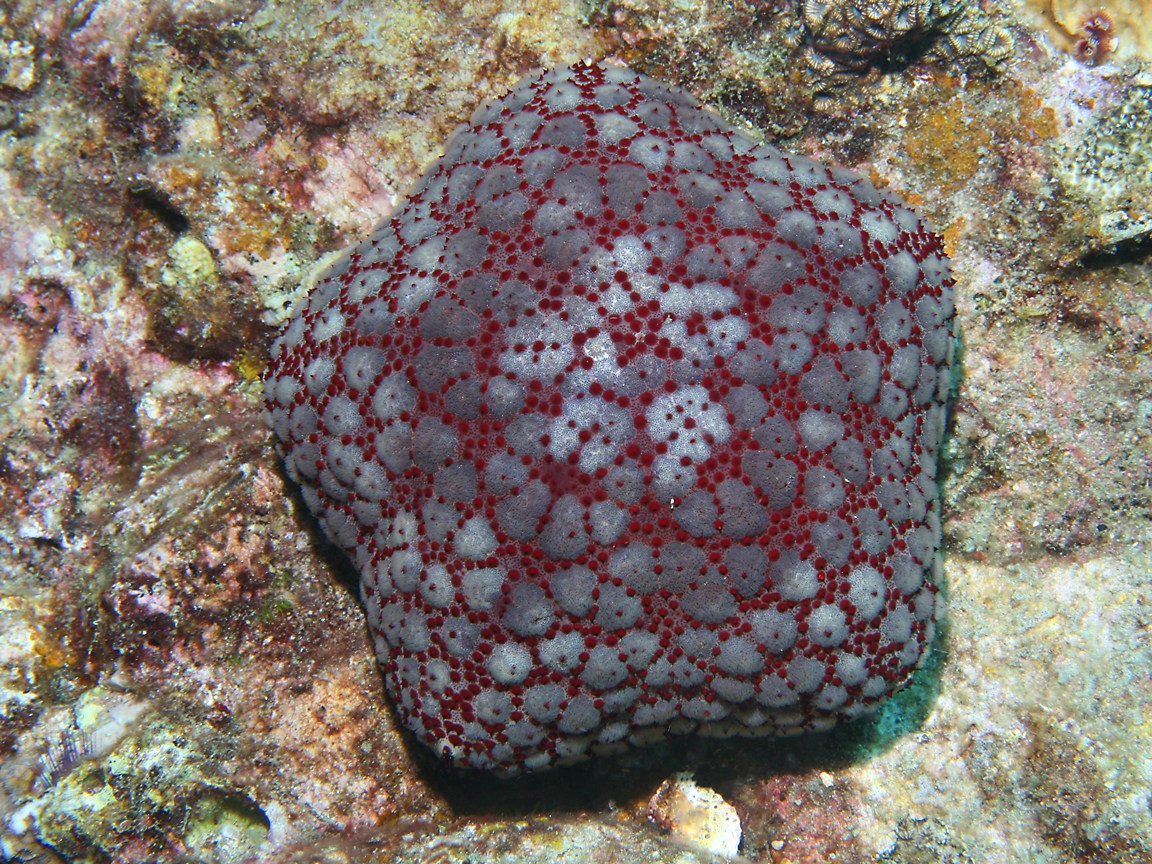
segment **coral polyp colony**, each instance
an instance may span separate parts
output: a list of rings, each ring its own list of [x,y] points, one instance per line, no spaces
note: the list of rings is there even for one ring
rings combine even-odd
[[[797,44],[803,46],[806,65],[819,90],[847,85],[859,76],[901,67],[913,61],[935,62],[958,66],[974,73],[996,66],[1011,54],[1013,42],[1010,32],[995,22],[980,4],[963,0],[800,0],[794,6],[797,21],[792,35]]]
[[[868,710],[906,682],[932,640],[940,527],[936,476],[949,380],[953,286],[939,239],[907,208],[859,176],[754,142],[678,90],[623,68],[583,64],[540,74],[475,112],[391,219],[329,267],[274,346],[265,384],[270,419],[289,473],[329,536],[354,559],[387,687],[404,721],[422,742],[455,764],[507,773],[539,769],[679,733],[759,735],[818,729]]]

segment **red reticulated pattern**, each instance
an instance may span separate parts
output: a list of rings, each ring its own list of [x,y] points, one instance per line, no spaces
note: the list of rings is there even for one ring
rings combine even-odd
[[[354,559],[387,687],[404,721],[422,741],[456,764],[508,773],[540,769],[678,733],[785,735],[863,713],[907,681],[932,639],[940,532],[936,469],[949,381],[953,287],[939,239],[911,211],[855,174],[757,144],[678,90],[621,68],[581,64],[549,71],[476,111],[393,217],[328,268],[274,346],[265,384],[268,412],[286,467],[329,536]]]

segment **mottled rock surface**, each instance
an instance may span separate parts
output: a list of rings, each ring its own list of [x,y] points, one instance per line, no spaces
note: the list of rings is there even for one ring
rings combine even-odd
[[[1015,37],[1012,56],[973,79],[946,58],[905,54],[897,67],[878,67],[819,103],[776,3],[688,4],[671,0],[390,5],[386,22],[377,2],[16,2],[0,12],[0,638],[0,855],[15,861],[550,861],[693,860],[648,818],[653,793],[684,770],[734,807],[742,825],[741,855],[754,861],[1140,862],[1151,858],[1152,694],[1149,690],[1152,549],[1152,350],[1147,72],[1138,69],[1142,0],[1111,5],[1118,47],[1107,63],[1084,65],[1038,3],[984,6]],[[853,168],[906,201],[941,230],[957,280],[958,388],[940,465],[945,562],[939,635],[927,665],[871,717],[789,740],[709,741],[691,737],[512,781],[440,774],[389,709],[351,571],[299,508],[284,508],[287,483],[263,426],[259,381],[270,343],[304,274],[322,257],[367,235],[476,106],[534,70],[587,58],[612,58],[674,84],[789,151]]]

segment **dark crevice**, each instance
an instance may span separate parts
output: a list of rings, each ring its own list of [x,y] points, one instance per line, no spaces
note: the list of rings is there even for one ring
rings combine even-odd
[[[1141,263],[1152,256],[1152,231],[1138,236],[1120,241],[1106,248],[1089,252],[1081,258],[1080,262],[1086,270],[1097,271],[1123,265]]]
[[[171,201],[165,193],[150,187],[142,187],[129,188],[128,193],[132,201],[156,217],[170,230],[176,235],[180,235],[188,231],[190,226],[189,221]]]

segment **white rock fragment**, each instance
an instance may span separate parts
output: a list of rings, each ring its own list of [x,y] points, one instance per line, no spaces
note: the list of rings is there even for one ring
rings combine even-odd
[[[164,267],[161,274],[161,280],[167,287],[182,290],[187,290],[214,286],[219,278],[216,264],[210,249],[199,239],[189,234],[184,234],[176,240],[168,250],[169,264]]]
[[[741,824],[736,809],[714,790],[696,785],[690,774],[681,774],[663,782],[649,801],[648,816],[650,820],[684,845],[705,853],[732,858],[737,856],[742,836]]]

